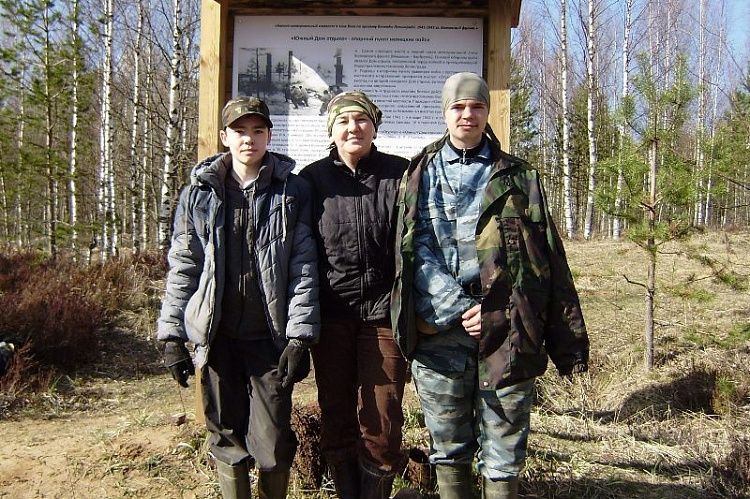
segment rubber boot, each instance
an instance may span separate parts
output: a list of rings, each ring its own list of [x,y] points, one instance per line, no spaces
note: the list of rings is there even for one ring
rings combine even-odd
[[[258,494],[260,499],[285,499],[287,492],[290,474],[290,470],[278,471],[261,471],[258,472]]]
[[[223,499],[247,499],[251,497],[250,486],[250,481],[248,471],[248,466],[246,462],[235,465],[230,465],[216,460],[216,465],[219,485]]]
[[[359,460],[360,478],[360,499],[389,499],[396,473],[391,471],[387,472],[380,469],[376,466],[363,460]]]
[[[514,477],[508,480],[492,481],[483,476],[482,483],[482,499],[517,499],[519,491],[519,482],[517,477]]]
[[[439,465],[435,466],[437,479],[439,495],[440,499],[464,499],[472,497],[471,465],[467,464],[455,465]]]
[[[360,487],[360,470],[359,465],[356,459],[350,459],[334,464],[329,464],[336,492],[339,499],[359,499]]]

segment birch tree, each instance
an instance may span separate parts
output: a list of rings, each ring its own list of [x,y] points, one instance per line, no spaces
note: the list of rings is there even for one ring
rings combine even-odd
[[[587,128],[589,156],[589,164],[587,198],[584,226],[584,239],[590,239],[592,235],[592,226],[594,215],[594,208],[596,181],[597,155],[596,122],[596,103],[597,89],[594,64],[596,57],[596,29],[595,25],[596,17],[595,0],[588,0],[587,46],[586,66],[587,70]]]
[[[141,231],[139,224],[142,222],[141,213],[143,209],[140,186],[141,186],[140,178],[146,175],[141,170],[138,155],[138,140],[140,128],[140,80],[141,44],[144,12],[142,0],[139,0],[137,6],[138,21],[136,29],[133,56],[133,81],[131,134],[130,141],[130,187],[131,221],[132,249],[135,255],[139,254],[142,248]]]
[[[616,193],[614,208],[613,231],[613,239],[620,240],[622,233],[622,217],[619,215],[623,205],[624,174],[623,157],[626,138],[626,125],[624,116],[620,116],[618,128],[619,130],[619,144]],[[622,82],[621,107],[628,101],[629,96],[630,52],[630,40],[632,29],[633,10],[634,0],[626,0],[625,4],[623,37],[622,46]]]
[[[178,172],[175,160],[175,154],[178,149],[177,142],[177,132],[179,124],[179,118],[178,101],[182,50],[181,46],[182,40],[182,34],[180,22],[181,16],[181,0],[174,0],[172,43],[172,55],[170,63],[170,80],[168,113],[169,119],[166,132],[164,164],[163,163],[159,221],[159,241],[160,249],[165,250],[169,244],[171,215],[176,194]]]
[[[696,136],[695,144],[696,186],[695,214],[694,221],[695,225],[702,225],[706,222],[705,217],[703,197],[703,176],[705,156],[704,149],[707,89],[706,72],[706,0],[699,0],[699,24],[698,28],[699,36],[698,59],[698,110]]]
[[[103,257],[114,256],[117,248],[117,228],[114,222],[115,210],[115,188],[112,155],[112,140],[113,136],[111,103],[112,97],[112,62],[113,28],[114,23],[113,0],[103,0],[103,19],[104,29],[102,35],[104,47],[102,70],[100,111],[101,120],[100,133],[100,159],[98,196],[101,225],[101,250]]]
[[[77,185],[76,181],[77,171],[78,149],[79,92],[79,76],[81,45],[79,29],[79,0],[72,0],[71,7],[72,38],[71,45],[71,117],[70,148],[68,170],[68,220],[71,230],[71,249],[75,259],[78,245],[77,191]]]
[[[562,129],[563,183],[563,199],[566,234],[569,239],[575,237],[576,230],[573,207],[572,172],[570,160],[570,128],[568,106],[568,53],[567,30],[567,0],[560,0],[560,64],[561,94],[560,98],[562,109],[561,113]]]

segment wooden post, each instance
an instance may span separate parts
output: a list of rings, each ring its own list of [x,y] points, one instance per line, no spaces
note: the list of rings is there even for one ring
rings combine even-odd
[[[517,23],[516,15],[520,7],[520,0],[489,0],[488,5],[489,17],[487,39],[487,82],[490,89],[490,105],[489,122],[501,142],[502,149],[508,151],[510,147],[510,76],[511,54],[510,46],[511,36],[511,27]]]
[[[225,99],[224,94],[226,46],[227,0],[201,0],[200,70],[199,91],[198,160],[202,159],[221,150],[219,131],[221,127],[220,115]],[[194,378],[195,390],[195,413],[196,423],[205,424],[202,400],[202,374],[199,370]]]
[[[226,80],[226,60],[227,6],[227,0],[201,0],[200,68],[199,97],[198,160],[220,151],[219,130],[221,128],[220,113],[224,103],[224,84]]]

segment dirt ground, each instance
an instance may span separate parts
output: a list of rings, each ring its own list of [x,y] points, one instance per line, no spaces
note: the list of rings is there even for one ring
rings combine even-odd
[[[201,444],[194,415],[194,394],[192,389],[181,389],[160,369],[155,355],[144,357],[145,341],[134,357],[140,353],[142,363],[132,376],[125,375],[122,366],[117,369],[117,379],[110,379],[111,373],[102,371],[89,374],[75,381],[65,378],[58,383],[57,390],[0,424],[0,498],[195,497],[213,497],[213,485],[196,460]],[[174,416],[184,412],[188,414],[186,424],[177,425]]]

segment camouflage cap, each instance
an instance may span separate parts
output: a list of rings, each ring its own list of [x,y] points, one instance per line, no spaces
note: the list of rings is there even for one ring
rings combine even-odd
[[[241,96],[237,96],[226,103],[222,111],[222,126],[225,128],[241,117],[249,115],[256,115],[262,117],[266,123],[269,129],[273,127],[268,107],[263,101],[255,97]]]
[[[382,112],[370,99],[364,92],[358,91],[350,91],[338,94],[332,98],[327,107],[328,114],[327,125],[328,135],[332,136],[332,128],[336,117],[345,112],[355,111],[364,113],[372,122],[377,130],[382,120]]]
[[[487,84],[481,77],[474,73],[468,72],[461,72],[452,75],[445,81],[442,92],[442,109],[444,113],[450,105],[455,102],[468,99],[484,102],[489,108],[490,102],[489,89]]]

